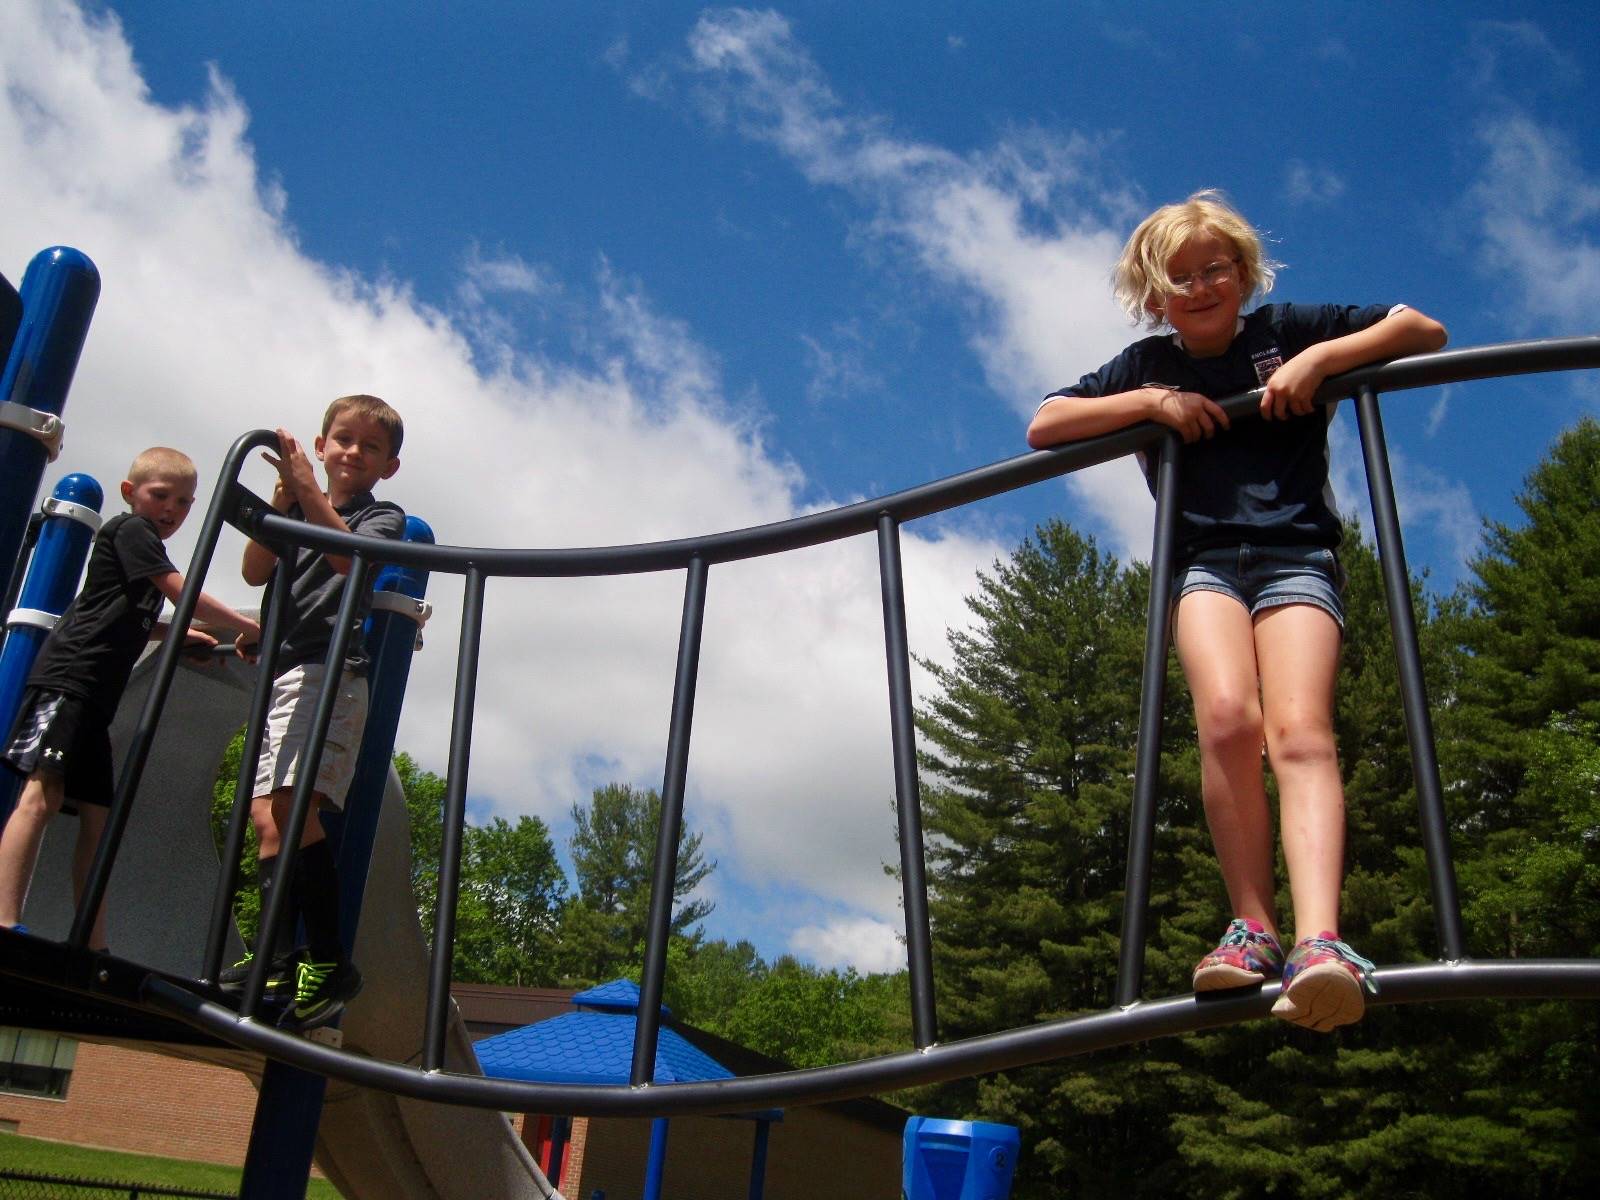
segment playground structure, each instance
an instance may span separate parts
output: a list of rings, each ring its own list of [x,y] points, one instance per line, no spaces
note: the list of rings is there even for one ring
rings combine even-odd
[[[86,948],[92,913],[104,897],[180,663],[181,639],[171,638],[148,665],[149,693],[134,728],[108,826],[85,897],[61,943],[0,933],[0,972],[69,1007],[106,1008],[189,1028],[200,1041],[252,1051],[288,1068],[397,1096],[472,1108],[643,1117],[730,1113],[840,1099],[982,1073],[1264,1017],[1281,990],[1276,982],[1255,991],[1146,999],[1142,994],[1151,859],[1154,850],[1179,438],[1161,427],[1142,425],[1050,450],[1031,453],[897,493],[767,526],[644,545],[551,550],[522,550],[375,541],[287,520],[237,482],[250,452],[276,442],[267,430],[242,435],[226,457],[173,620],[186,627],[225,522],[255,538],[347,555],[352,562],[346,603],[381,569],[462,576],[463,593],[438,899],[415,1061],[370,1057],[277,1030],[260,1020],[266,962],[259,960],[236,1009],[210,987],[224,960],[244,811],[238,810],[213,894],[201,958],[185,968],[94,955]],[[899,537],[901,524],[1138,451],[1157,457],[1156,519],[1118,976],[1112,1008],[947,1044],[938,1039]],[[878,541],[914,1045],[903,1052],[854,1063],[709,1082],[656,1084],[653,1076],[709,568],[869,533]],[[685,572],[685,589],[630,1086],[625,1087],[490,1080],[462,1069],[451,1053],[449,979],[485,593],[491,578],[566,577],[671,570]],[[1600,336],[1459,349],[1367,367],[1324,382],[1317,400],[1354,399],[1396,654],[1438,941],[1437,962],[1382,966],[1378,1005],[1493,998],[1600,999],[1600,962],[1589,960],[1472,961],[1465,944],[1399,522],[1380,415],[1379,394],[1507,375],[1600,367]],[[304,772],[277,869],[286,877],[309,808],[311,770]],[[261,921],[268,944],[282,920],[286,888],[278,886]],[[1253,418],[1258,391],[1222,401],[1232,420]],[[260,677],[271,675],[277,612],[268,609]],[[260,734],[246,744],[240,780],[252,779]],[[313,762],[331,715],[331,696],[317,713]],[[260,726],[266,691],[256,686],[246,727]],[[345,634],[338,633],[327,661],[343,660]]]

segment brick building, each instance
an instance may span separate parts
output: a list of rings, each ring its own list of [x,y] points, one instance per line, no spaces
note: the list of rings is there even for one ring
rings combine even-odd
[[[243,1163],[257,1096],[249,1074],[259,1074],[260,1058],[235,1051],[211,1052],[231,1065],[212,1063],[153,1051],[139,1044],[76,1040],[66,1035],[0,1028],[0,1137],[6,1131],[89,1146],[238,1165]],[[821,1186],[834,1196],[884,1197],[898,1194],[901,1132],[907,1113],[877,1100],[860,1100],[786,1111],[770,1128],[765,1177],[766,1200],[813,1197]],[[603,1191],[607,1200],[636,1200],[642,1193],[651,1132],[649,1119],[568,1118],[563,1114],[509,1114],[520,1137],[571,1200]],[[756,1125],[747,1119],[674,1118],[668,1144],[663,1195],[701,1200],[746,1200]],[[573,1011],[571,991],[456,984],[453,994],[474,1041]],[[780,1070],[783,1065],[689,1026],[673,1024],[677,1032],[742,1076]]]

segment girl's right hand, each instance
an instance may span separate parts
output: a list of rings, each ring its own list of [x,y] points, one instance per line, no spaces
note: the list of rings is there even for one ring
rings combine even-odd
[[[1219,428],[1225,430],[1231,427],[1227,414],[1216,401],[1201,394],[1153,384],[1147,386],[1156,393],[1154,419],[1176,430],[1187,444],[1203,438],[1211,438]]]

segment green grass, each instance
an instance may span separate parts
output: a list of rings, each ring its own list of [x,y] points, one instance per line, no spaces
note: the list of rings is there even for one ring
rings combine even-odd
[[[241,1170],[227,1166],[91,1148],[0,1132],[0,1162],[5,1170],[104,1180],[238,1194]],[[307,1194],[309,1200],[340,1200],[340,1192],[325,1180],[312,1179]]]

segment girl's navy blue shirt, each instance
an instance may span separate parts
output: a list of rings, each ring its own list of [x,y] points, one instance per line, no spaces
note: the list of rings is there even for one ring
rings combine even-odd
[[[1181,566],[1202,550],[1239,544],[1339,546],[1341,521],[1329,485],[1327,430],[1335,408],[1330,404],[1309,415],[1285,420],[1237,419],[1230,429],[1183,447],[1180,455],[1176,562]],[[1093,397],[1117,394],[1157,383],[1222,399],[1263,386],[1278,367],[1311,345],[1365,329],[1391,313],[1392,306],[1317,306],[1268,303],[1241,318],[1239,331],[1225,354],[1207,359],[1190,356],[1172,334],[1150,336],[1128,347],[1112,361],[1048,397]],[[1139,456],[1152,492],[1155,485],[1153,460]]]

